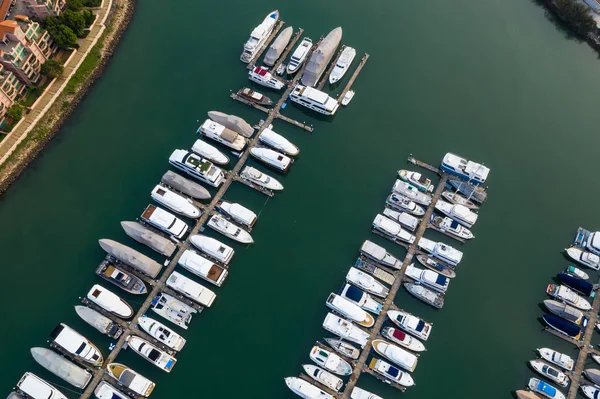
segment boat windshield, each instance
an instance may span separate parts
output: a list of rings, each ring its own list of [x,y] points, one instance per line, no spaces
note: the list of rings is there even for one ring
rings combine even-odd
[[[85,342],[83,343],[79,346],[79,348],[74,352],[79,355],[80,354],[82,353],[85,348],[86,348],[87,344]]]
[[[425,326],[425,322],[421,320],[419,320],[419,321],[415,329],[415,330],[420,332],[423,331],[423,330]]]
[[[151,360],[156,362],[156,361],[160,359],[161,355],[161,354],[158,350],[152,349],[148,355],[148,358]]]

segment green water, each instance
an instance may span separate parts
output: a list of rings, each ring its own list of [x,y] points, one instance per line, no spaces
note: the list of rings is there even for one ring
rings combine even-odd
[[[281,178],[286,190],[271,199],[235,183],[226,197],[261,213],[253,233],[256,244],[248,248],[237,245],[229,276],[213,307],[195,318],[184,336],[189,340],[170,376],[126,350],[117,358],[158,383],[153,399],[181,397],[247,398],[292,397],[282,378],[298,374],[314,341],[323,337],[324,302],[329,292],[338,290],[364,238],[384,244],[394,255],[403,256],[404,250],[369,234],[372,217],[382,210],[384,199],[409,153],[436,164],[447,150],[484,162],[492,168],[490,198],[481,211],[473,242],[459,248],[466,253],[440,312],[421,304],[401,289],[396,304],[436,324],[413,376],[417,384],[403,395],[412,398],[505,398],[532,375],[526,365],[536,347],[550,346],[575,356],[573,348],[541,330],[539,305],[551,277],[570,263],[560,254],[580,224],[598,230],[600,215],[594,209],[600,190],[594,178],[600,141],[597,131],[598,56],[585,45],[569,39],[534,2],[513,0],[482,2],[459,0],[451,3],[411,2],[305,1],[282,5],[269,2],[166,2],[144,0],[106,72],[58,136],[0,201],[3,278],[0,358],[4,359],[0,379],[2,391],[8,393],[25,370],[33,371],[52,381],[58,381],[34,363],[27,350],[33,346],[44,346],[55,323],[66,322],[94,341],[106,352],[110,341],[79,320],[72,308],[94,283],[102,282],[92,273],[104,256],[96,241],[104,236],[135,246],[120,229],[119,220],[134,220],[149,202],[149,192],[168,168],[168,157],[173,148],[189,148],[195,139],[194,131],[209,110],[217,109],[256,121],[263,115],[229,99],[228,92],[246,84],[245,68],[237,59],[251,28],[271,9],[279,8],[283,19],[315,40],[340,24],[344,29],[343,42],[372,55],[355,85],[357,94],[350,106],[328,121],[290,106],[282,113],[315,124],[313,136],[277,120],[274,129],[299,146],[302,152],[288,175]],[[364,374],[357,384],[388,399],[402,394]],[[124,296],[136,307],[140,298]]]

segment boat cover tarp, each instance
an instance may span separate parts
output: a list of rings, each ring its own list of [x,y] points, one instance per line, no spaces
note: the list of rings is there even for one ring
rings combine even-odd
[[[586,377],[595,384],[600,384],[600,370],[596,369],[586,369],[585,372]]]
[[[254,133],[254,130],[250,124],[249,124],[243,119],[237,116],[233,115],[226,114],[218,111],[209,111],[208,115],[210,119],[235,132],[247,138],[251,137]]]
[[[581,331],[578,325],[567,321],[557,316],[548,314],[543,316],[544,321],[549,325],[560,331],[561,331],[568,335],[572,337],[576,337]]]
[[[162,266],[152,259],[124,245],[109,239],[100,239],[99,244],[106,252],[115,257],[124,263],[136,269],[153,278],[154,278],[160,273]]]
[[[171,171],[167,171],[163,176],[161,180],[162,182],[175,189],[194,198],[201,199],[210,199],[211,197],[209,191],[202,186],[175,173]]]
[[[234,143],[235,140],[238,136],[239,135],[235,132],[227,128],[226,128],[221,132],[220,136],[222,139],[231,143]]]
[[[168,257],[172,255],[176,248],[175,244],[166,238],[148,229],[139,223],[135,222],[122,221],[121,225],[128,236],[158,252],[159,253]]]
[[[267,53],[264,58],[265,65],[272,67],[281,55],[285,48],[288,44],[292,36],[293,32],[293,27],[290,26],[286,28],[279,34],[270,47]]]
[[[73,363],[49,349],[37,347],[38,348],[31,348],[31,353],[34,359],[42,366],[57,376],[78,388],[83,389],[93,376],[89,372]]]
[[[559,273],[557,276],[561,282],[575,290],[585,295],[590,296],[593,291],[593,285],[585,280],[572,276],[565,273]]]
[[[316,85],[316,84],[334,55],[337,48],[338,47],[342,37],[342,27],[337,27],[328,34],[321,42],[316,50],[312,54],[306,66],[304,73],[301,78],[302,84],[312,87]]]
[[[109,330],[113,324],[111,320],[93,309],[83,306],[75,306],[76,313],[85,321],[100,332],[106,334]]]

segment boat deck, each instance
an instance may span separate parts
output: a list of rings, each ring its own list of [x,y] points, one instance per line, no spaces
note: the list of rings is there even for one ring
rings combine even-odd
[[[366,63],[370,55],[367,53],[365,53],[362,58],[359,64],[348,82],[338,97],[338,102],[340,105],[342,101],[346,94],[351,88],[362,69]]]
[[[264,52],[269,46],[270,44],[285,24],[284,20],[278,20],[272,32],[263,45],[255,55],[250,61],[247,66],[248,71],[249,70],[253,69],[257,62],[261,57]]]
[[[277,71],[278,68],[283,62],[287,57],[289,53],[293,48],[304,32],[304,28],[299,28],[299,29],[294,35],[272,68],[272,71]]]
[[[344,49],[346,48],[346,45],[342,45],[335,56],[331,61],[329,64],[327,69],[315,86],[318,90],[322,90],[324,86],[328,81],[329,77],[335,66]]]
[[[437,231],[438,232],[463,244],[467,242],[468,241],[464,239],[456,236],[456,235],[451,234],[442,230],[438,227],[435,225],[431,223],[429,223],[427,227]]]
[[[371,375],[375,378],[401,391],[402,392],[406,391],[407,388],[405,386],[401,385],[396,382],[389,379],[377,373],[373,370],[367,366],[365,365],[363,368],[363,372]],[[384,337],[379,337],[382,338]]]
[[[376,277],[380,280],[390,285],[392,285],[395,279],[395,272],[391,272],[383,266],[376,264],[368,259],[361,257],[359,257],[355,263],[354,267],[364,271]]]
[[[324,385],[318,381],[303,373],[301,373],[298,377],[316,386],[320,389],[331,395],[335,398],[338,394],[338,392],[336,392],[330,388]]]

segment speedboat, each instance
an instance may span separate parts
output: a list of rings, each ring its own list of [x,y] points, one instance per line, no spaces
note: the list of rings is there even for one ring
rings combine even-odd
[[[234,254],[234,250],[230,247],[213,238],[197,234],[191,237],[190,242],[197,248],[210,257],[216,260],[225,265],[228,265],[232,258]]]
[[[590,283],[585,280],[571,275],[566,273],[559,273],[557,276],[561,282],[577,292],[584,295],[594,297],[594,286]]]
[[[547,325],[553,329],[563,334],[578,340],[582,337],[583,333],[578,325],[565,320],[559,317],[554,315],[547,314],[542,316],[542,318]]]
[[[301,85],[302,84],[297,84],[294,88],[289,97],[293,102],[317,112],[329,116],[334,115],[339,107],[339,104],[337,100],[331,97],[326,93],[315,88]]]
[[[438,260],[426,255],[418,255],[416,257],[420,264],[449,278],[456,278],[456,272],[447,265]]]
[[[92,374],[88,371],[71,362],[64,357],[49,349],[40,347],[35,347],[30,349],[31,354],[35,361],[43,367],[55,375],[74,386],[81,389],[85,388],[92,378]]]
[[[243,88],[237,91],[237,96],[241,97],[250,102],[261,105],[267,106],[271,106],[274,102],[268,97],[259,92],[253,90],[249,88]]]
[[[299,151],[298,147],[292,143],[284,137],[276,133],[272,130],[266,127],[261,133],[259,137],[260,142],[269,146],[289,156],[294,156],[298,155]]]
[[[373,228],[381,232],[387,236],[394,241],[398,241],[405,242],[411,244],[415,241],[416,237],[405,230],[401,226],[401,225],[386,217],[380,214],[377,214],[372,224]]]
[[[583,265],[595,270],[600,270],[600,257],[597,255],[587,251],[581,249],[576,247],[571,247],[567,249],[566,248],[566,252],[570,258]]]
[[[383,212],[383,215],[396,222],[400,223],[401,226],[411,231],[415,231],[419,223],[419,219],[413,216],[406,212],[399,212],[386,207]]]
[[[141,338],[131,334],[126,340],[128,347],[145,359],[159,368],[169,373],[174,366],[177,360],[173,357],[153,345],[149,342]]]
[[[381,397],[370,392],[355,386],[352,391],[350,395],[350,399],[383,399]]]
[[[536,372],[563,387],[566,387],[570,381],[566,374],[554,367],[543,361],[537,360],[530,360],[530,365]]]
[[[564,369],[572,372],[574,365],[574,360],[569,356],[556,351],[549,348],[538,348],[536,350],[543,359]]]
[[[553,300],[548,300],[543,301],[545,307],[552,313],[570,322],[583,327],[587,326],[587,319],[582,311],[571,306],[565,303]]]
[[[210,283],[220,287],[223,283],[228,274],[228,270],[205,258],[192,250],[185,250],[179,259],[178,264],[188,271]]]
[[[77,305],[79,306],[75,306],[76,313],[87,323],[93,327],[99,332],[108,336],[115,339],[119,338],[123,331],[123,328],[118,324],[112,321],[112,320],[93,309],[85,306]]]
[[[407,283],[403,284],[407,291],[418,299],[438,309],[442,308],[444,304],[444,297],[442,294],[433,291],[421,285],[417,284]]]
[[[356,55],[356,50],[353,48],[348,46],[344,48],[344,49],[338,59],[329,77],[329,83],[333,84],[339,81],[345,74],[348,70],[350,66]]]
[[[127,235],[140,243],[145,245],[162,255],[169,257],[172,256],[176,248],[175,244],[170,240],[146,227],[139,222],[129,221],[122,221],[121,226]]]
[[[388,318],[401,329],[416,337],[425,341],[428,339],[432,329],[432,325],[409,313],[403,311],[389,310],[387,313]]]
[[[587,379],[594,383],[596,386],[600,385],[600,370],[598,369],[592,368],[590,369],[584,369],[583,373]]]
[[[344,360],[337,355],[318,346],[314,346],[311,350],[310,355],[311,360],[315,362],[319,366],[338,375],[345,376],[352,374],[352,368],[349,363]]]
[[[350,103],[354,96],[356,94],[354,90],[348,90],[342,99],[341,104],[343,105],[341,106],[346,106]]]
[[[245,63],[250,63],[255,56],[259,51],[273,30],[279,18],[279,10],[274,10],[267,15],[260,25],[259,25],[252,30],[250,37],[244,45],[243,52],[240,57],[240,60]]]
[[[368,328],[373,326],[375,321],[374,317],[353,302],[345,298],[334,293],[331,293],[326,301],[326,306],[343,316],[355,322],[364,327]]]
[[[325,342],[337,352],[349,358],[354,360],[358,359],[360,353],[359,349],[348,343],[344,341],[340,338],[324,338]]]
[[[283,185],[271,176],[267,175],[252,167],[246,166],[239,175],[244,180],[253,183],[270,190],[274,191],[278,191],[283,190]]]
[[[555,399],[566,399],[565,395],[563,394],[551,385],[537,378],[530,378],[528,385],[529,389],[544,396],[548,398]]]
[[[200,218],[201,212],[197,207],[192,204],[192,201],[180,195],[161,185],[157,185],[152,191],[151,194],[152,199],[171,210],[177,213],[190,218]]]
[[[247,139],[237,133],[210,119],[206,119],[204,123],[199,127],[198,132],[208,138],[213,140],[234,150],[239,151],[243,150],[247,143]]]
[[[141,279],[123,270],[114,262],[108,259],[102,262],[96,270],[96,274],[107,281],[132,294],[143,294],[147,293],[147,288]]]
[[[342,288],[340,292],[340,296],[348,300],[357,305],[362,309],[371,312],[375,314],[379,314],[383,306],[382,304],[374,300],[369,294],[354,286],[350,284],[346,283]]]
[[[439,230],[457,238],[465,240],[473,239],[474,237],[473,233],[468,229],[455,220],[449,217],[443,217],[432,215],[430,220],[430,224],[438,228]]]
[[[107,373],[118,381],[120,385],[122,385],[139,395],[147,397],[151,394],[155,386],[154,383],[132,369],[120,363],[109,363],[106,368]]]
[[[355,326],[351,321],[342,318],[332,313],[328,313],[325,318],[322,325],[324,329],[338,336],[347,340],[358,344],[362,347],[366,346],[369,334]]]
[[[478,214],[475,213],[468,208],[462,205],[458,205],[447,202],[440,199],[435,203],[435,209],[447,216],[457,221],[464,226],[468,228],[472,227],[478,218]]]
[[[393,186],[392,192],[402,195],[408,198],[416,203],[421,205],[428,206],[431,204],[432,198],[431,196],[421,192],[414,186],[408,183],[398,179]]]
[[[471,184],[462,180],[448,180],[448,185],[459,193],[464,195],[468,197],[472,201],[480,203],[484,202],[487,198],[487,191],[482,187],[477,185]]]
[[[380,339],[375,339],[372,343],[373,349],[381,356],[389,360],[396,365],[408,371],[413,372],[416,367],[418,359],[415,355],[397,346]]]
[[[271,149],[267,148],[254,147],[250,150],[250,154],[259,160],[270,166],[281,171],[287,171],[292,162],[289,157]]]
[[[241,243],[247,243],[245,244],[253,243],[254,241],[250,234],[246,231],[222,217],[218,215],[213,215],[209,220],[207,225],[216,231],[231,239]]]
[[[287,73],[291,75],[297,72],[298,70],[306,60],[309,52],[313,44],[310,38],[305,37],[294,51],[291,57],[286,69]]]
[[[419,341],[415,338],[400,330],[396,328],[390,327],[384,327],[381,331],[382,336],[388,339],[392,342],[402,346],[414,352],[418,352],[425,351],[425,346]]]
[[[368,292],[377,296],[385,298],[389,293],[389,289],[379,282],[373,277],[368,274],[361,271],[353,267],[352,266],[346,276],[346,280],[351,283]]]
[[[56,326],[49,336],[52,338],[51,344],[59,348],[73,356],[76,359],[93,366],[100,366],[103,362],[103,357],[98,347],[85,337],[65,324],[61,323]]]
[[[303,367],[308,376],[309,376],[318,382],[337,392],[342,388],[343,384],[343,380],[338,377],[319,367],[313,365],[305,364],[301,367]]]
[[[158,321],[147,316],[143,316],[138,319],[138,324],[142,330],[143,330],[158,341],[175,350],[180,351],[186,343],[185,339],[174,331]]]
[[[210,199],[211,195],[209,191],[205,188],[199,184],[183,177],[175,172],[169,170],[162,176],[161,181],[168,186],[173,188],[193,198],[203,200]]]
[[[450,246],[440,242],[435,242],[424,237],[422,237],[417,244],[419,248],[431,254],[435,257],[455,267],[462,259],[463,253]]]
[[[175,271],[166,279],[166,285],[176,291],[182,294],[195,302],[207,307],[210,307],[216,298],[216,294],[212,291],[191,279]]]
[[[546,291],[548,295],[567,303],[581,310],[587,311],[591,309],[591,304],[566,286],[553,284],[549,284]]]
[[[413,265],[415,264],[411,264],[406,267],[405,275],[411,278],[417,282],[417,284],[421,284],[436,291],[444,294],[447,290],[450,282],[448,278],[436,272],[429,270],[421,269]]]
[[[199,139],[195,141],[192,147],[192,151],[207,159],[216,164],[221,165],[225,165],[229,163],[229,158],[215,147]]]
[[[482,164],[467,160],[461,157],[451,153],[447,153],[444,157],[441,163],[441,170],[445,172],[458,177],[467,181],[471,184],[478,185],[484,184],[491,170]]]
[[[580,387],[583,393],[590,399],[596,399],[600,398],[600,389],[594,386],[590,385],[583,385]]]
[[[99,399],[131,399],[127,395],[121,392],[114,387],[106,381],[101,381],[98,385],[94,391],[95,397]]]
[[[293,32],[293,26],[288,26],[281,32],[273,42],[269,48],[263,60],[264,64],[270,67],[274,65],[283,52],[285,48],[288,44],[292,36]]]
[[[453,204],[462,205],[470,209],[477,209],[479,208],[474,202],[467,198],[456,192],[448,191],[444,191],[441,195],[445,200]]]
[[[149,204],[140,217],[142,221],[143,221],[163,232],[178,239],[183,238],[190,228],[185,222],[169,212],[155,205]]]
[[[421,191],[426,193],[433,192],[434,186],[431,181],[431,180],[427,178],[420,173],[412,171],[404,170],[403,169],[398,171],[398,177],[402,180],[413,185],[415,187]]]
[[[121,318],[127,319],[133,316],[133,310],[131,306],[117,295],[97,284],[91,288],[86,297],[92,302],[109,312]]]
[[[21,378],[17,384],[16,387],[19,393],[26,395],[27,398],[36,399],[67,399],[67,397],[58,390],[55,387],[31,372],[26,372]]]
[[[316,386],[302,379],[295,377],[286,377],[285,380],[286,384],[290,390],[299,396],[304,399],[335,399],[333,396],[325,392]]]
[[[191,176],[213,187],[218,187],[224,182],[224,174],[223,170],[213,164],[209,161],[189,151],[180,149],[175,149],[169,158],[169,163],[178,169]]]
[[[414,381],[409,373],[402,371],[381,359],[372,358],[370,363],[368,367],[372,370],[381,375],[385,378],[395,382],[403,386],[409,387],[414,385]]]
[[[193,314],[197,313],[196,309],[165,293],[160,292],[153,300],[150,306],[154,312],[182,328],[187,329]]]
[[[572,275],[581,279],[587,280],[589,279],[589,275],[582,270],[571,265],[565,270],[565,273]]]
[[[233,203],[225,201],[220,201],[217,206],[219,210],[223,213],[227,215],[237,222],[246,226],[251,227],[253,226],[257,219],[257,215],[252,211],[237,203]]]
[[[405,196],[393,193],[388,196],[386,200],[386,204],[392,208],[398,210],[402,212],[406,212],[412,215],[417,216],[424,216],[425,212],[424,208],[418,205]]]
[[[369,240],[365,240],[360,248],[360,252],[365,256],[385,266],[391,267],[396,269],[400,269],[402,262],[398,259],[392,255],[384,248],[376,244]]]
[[[256,66],[248,72],[248,76],[250,80],[263,86],[278,90],[282,89],[285,85],[282,81],[273,76],[273,75],[267,68]]]

